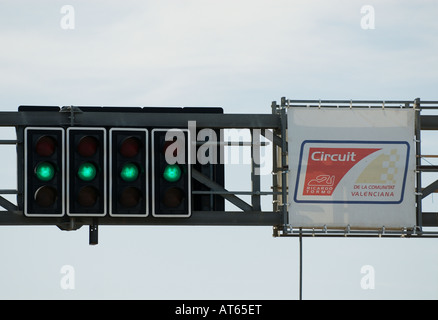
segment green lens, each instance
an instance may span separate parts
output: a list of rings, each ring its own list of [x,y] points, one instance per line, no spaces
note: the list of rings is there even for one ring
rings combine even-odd
[[[35,169],[35,173],[38,179],[42,181],[49,181],[54,177],[55,173],[55,169],[53,165],[51,163],[47,162],[42,162],[38,164]]]
[[[164,179],[170,182],[175,182],[179,180],[181,176],[182,173],[180,168],[179,165],[175,164],[171,165],[167,165],[163,173],[163,175]]]
[[[120,176],[123,180],[127,182],[131,182],[136,180],[139,174],[139,170],[137,166],[135,164],[131,163],[126,163],[122,168],[121,173],[120,171]]]
[[[78,171],[78,176],[81,180],[86,181],[90,181],[94,179],[97,173],[97,170],[95,165],[91,163],[87,162],[80,165]]]

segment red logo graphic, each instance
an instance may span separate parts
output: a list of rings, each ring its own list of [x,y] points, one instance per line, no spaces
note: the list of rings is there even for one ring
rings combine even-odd
[[[363,159],[373,153],[382,149],[378,148],[319,148],[310,148],[307,166],[303,195],[330,196],[334,191],[339,183],[349,170]]]

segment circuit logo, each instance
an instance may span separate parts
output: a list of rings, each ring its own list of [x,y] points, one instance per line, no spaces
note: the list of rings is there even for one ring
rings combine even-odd
[[[333,192],[338,184],[349,170],[363,159],[373,153],[381,149],[373,148],[310,148],[309,153],[309,158],[307,162],[307,166],[305,184],[304,195],[311,195],[330,196]]]
[[[348,141],[304,141],[301,147],[294,198],[296,202],[359,203],[398,203],[403,199],[410,149],[408,142]]]

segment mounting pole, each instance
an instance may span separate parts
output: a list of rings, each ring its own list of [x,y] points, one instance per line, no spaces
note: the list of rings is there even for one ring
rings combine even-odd
[[[89,230],[89,245],[97,245],[98,243],[98,220],[97,218],[93,218],[93,224],[90,225]]]
[[[281,174],[282,192],[282,211],[284,222],[284,233],[288,233],[287,227],[290,222],[288,220],[288,208],[287,185],[287,176],[288,172],[287,155],[287,136],[286,129],[287,125],[286,110],[286,98],[282,96],[281,101],[281,107],[280,111],[281,123],[281,168],[282,176]]]
[[[414,101],[415,119],[415,131],[416,153],[416,196],[417,210],[416,214],[417,220],[417,229],[418,227],[421,233],[423,224],[422,219],[422,174],[420,169],[422,161],[421,160],[421,123],[420,112],[421,114],[420,98],[416,98]]]
[[[299,240],[299,259],[300,263],[299,270],[299,300],[302,300],[302,296],[303,274],[303,266],[302,247],[302,230],[300,227]]]

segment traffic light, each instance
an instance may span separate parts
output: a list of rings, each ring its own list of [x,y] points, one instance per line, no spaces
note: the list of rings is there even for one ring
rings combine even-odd
[[[191,213],[191,175],[190,152],[190,139],[189,130],[185,129],[152,129],[152,215],[155,217],[190,217]]]
[[[67,189],[67,214],[70,216],[104,216],[107,212],[107,179],[106,132],[105,128],[83,127],[69,127],[67,130]]]
[[[30,217],[58,217],[63,216],[65,212],[64,199],[64,170],[64,128],[42,127],[26,127],[24,131],[24,214]]]
[[[148,132],[146,129],[130,128],[111,128],[109,132],[109,177],[109,197],[109,215],[116,217],[139,217],[148,215],[148,150]]]

